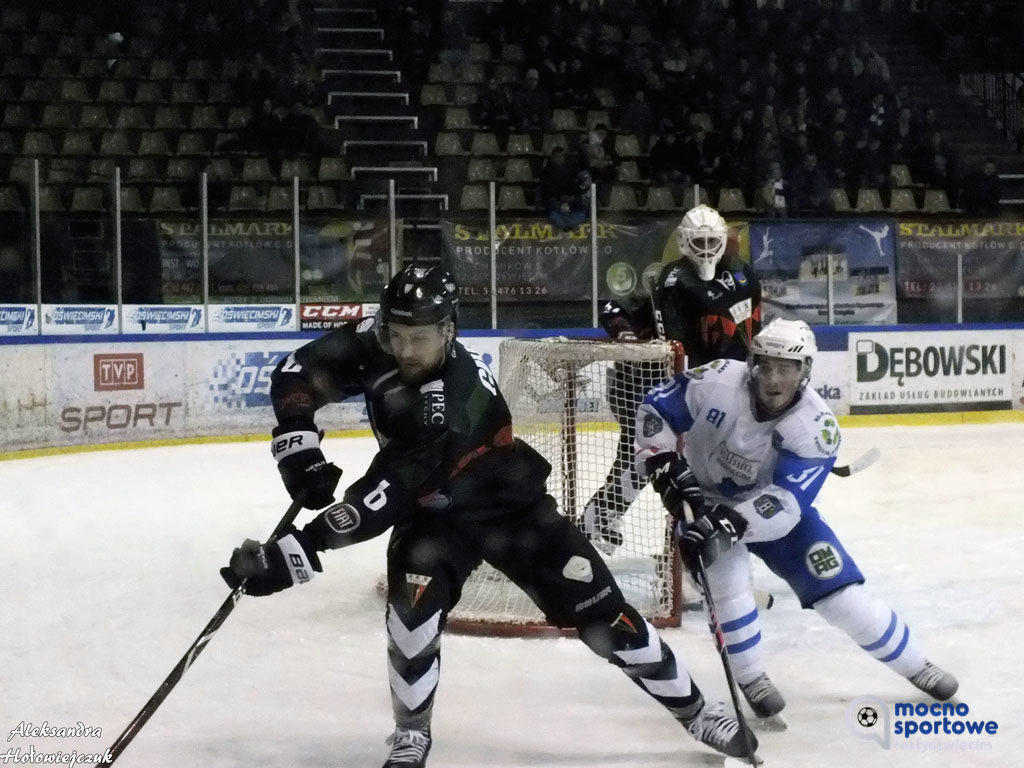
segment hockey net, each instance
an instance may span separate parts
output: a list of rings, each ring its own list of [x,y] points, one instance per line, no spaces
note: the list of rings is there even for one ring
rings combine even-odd
[[[553,466],[547,486],[562,512],[581,528],[586,505],[605,482],[616,456],[620,433],[619,415],[627,414],[631,436],[633,415],[640,398],[650,388],[682,368],[682,350],[675,341],[621,342],[553,338],[532,340],[512,339],[501,342],[499,384],[511,410],[514,433],[538,450]],[[665,510],[656,493],[647,485],[617,520],[623,543],[602,553],[628,601],[657,626],[678,626],[680,613],[680,568]],[[448,618],[449,631],[489,635],[520,636],[556,633],[529,598],[502,574],[484,562],[465,583],[460,601]],[[616,483],[612,492],[623,498]]]

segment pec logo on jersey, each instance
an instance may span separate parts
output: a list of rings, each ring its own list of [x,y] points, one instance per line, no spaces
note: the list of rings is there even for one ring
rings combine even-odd
[[[643,435],[646,437],[652,437],[660,432],[663,428],[663,421],[659,416],[652,414],[646,414],[643,423]]]
[[[839,574],[843,567],[842,556],[831,542],[819,541],[810,546],[805,556],[805,562],[810,573],[820,580],[827,580],[833,578]]]
[[[764,494],[753,500],[753,506],[758,515],[765,519],[769,519],[775,516],[782,508],[782,504],[778,498],[769,494]]]
[[[406,573],[406,579],[409,595],[410,603],[414,606],[425,590],[427,586],[431,581],[431,577],[417,574]]]

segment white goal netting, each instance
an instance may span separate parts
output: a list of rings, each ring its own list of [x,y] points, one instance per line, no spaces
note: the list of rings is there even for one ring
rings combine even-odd
[[[620,420],[628,421],[631,444],[633,416],[640,398],[653,385],[670,376],[681,367],[681,353],[675,343],[658,341],[626,343],[557,338],[529,340],[514,339],[501,342],[499,386],[511,408],[514,433],[538,450],[553,465],[547,488],[559,504],[561,513],[582,527],[585,506],[603,486],[600,507],[609,515],[608,524],[622,535],[619,546],[605,546],[607,562],[629,602],[655,623],[662,626],[679,623],[679,570],[663,506],[654,490],[646,486],[632,502],[623,496],[620,483],[605,484],[618,454],[621,463],[633,451],[620,449]],[[487,634],[524,635],[552,630],[527,596],[500,573],[485,563],[466,581],[461,600],[448,619],[451,631]]]

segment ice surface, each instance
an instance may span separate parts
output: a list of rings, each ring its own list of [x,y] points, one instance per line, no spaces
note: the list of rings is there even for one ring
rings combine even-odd
[[[23,723],[101,727],[100,738],[11,737],[0,749],[43,752],[102,752],[136,714],[216,610],[227,592],[216,571],[243,537],[264,538],[288,505],[266,444],[234,443],[66,455],[0,463],[0,522],[4,543],[0,567],[0,730],[6,738]],[[851,734],[845,713],[851,700],[870,695],[887,702],[924,700],[913,689],[812,612],[802,611],[784,585],[760,567],[757,582],[778,598],[762,622],[770,673],[786,697],[789,731],[760,733],[766,766],[1024,766],[1021,730],[1022,666],[1017,646],[1024,634],[1021,554],[1024,550],[1024,424],[846,429],[840,461],[848,462],[873,445],[882,449],[881,461],[858,476],[827,481],[819,505],[867,576],[869,587],[900,611],[932,660],[957,674],[971,717],[998,722],[996,736],[895,738],[890,750]],[[116,763],[127,768],[294,766],[336,768],[379,767],[391,727],[382,604],[373,587],[383,568],[385,538],[324,556],[325,572],[307,586],[264,599],[245,598],[185,677]],[[448,636],[443,641],[441,682],[435,708],[432,768],[559,766],[583,768],[721,766],[723,759],[697,744],[641,691],[575,640],[499,640]],[[663,634],[709,696],[727,698],[723,673],[700,613]],[[324,450],[355,480],[373,455],[369,438],[329,439]],[[909,745],[929,747],[927,754],[895,748]]]

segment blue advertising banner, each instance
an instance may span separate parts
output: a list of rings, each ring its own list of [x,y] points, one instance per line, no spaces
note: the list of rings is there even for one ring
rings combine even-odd
[[[815,324],[826,322],[828,315],[828,258],[832,256],[833,298],[835,325],[896,323],[895,267],[894,258],[895,229],[888,220],[858,220],[846,221],[751,222],[749,226],[751,261],[762,285],[765,320],[782,315]]]

